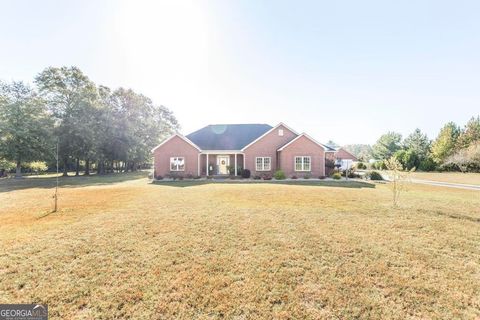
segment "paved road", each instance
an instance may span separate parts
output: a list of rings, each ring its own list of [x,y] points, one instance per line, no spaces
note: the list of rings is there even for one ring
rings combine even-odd
[[[415,179],[411,179],[409,180],[413,183],[424,184],[436,186],[449,187],[462,189],[475,190],[480,191],[480,185],[461,184],[457,183],[442,182],[436,181],[427,180]]]

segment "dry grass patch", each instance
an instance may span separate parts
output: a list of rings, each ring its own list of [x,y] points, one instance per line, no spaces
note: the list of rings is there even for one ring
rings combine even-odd
[[[391,210],[390,192],[385,185],[359,189],[268,184],[210,184],[179,188],[166,185],[149,185],[144,178],[112,184],[69,187],[61,190],[61,213],[37,219],[38,214],[51,207],[50,193],[45,188],[25,188],[0,192],[0,202],[9,204],[0,212],[0,239],[3,250],[0,254],[0,302],[48,302],[52,318],[88,319],[135,318],[149,319],[192,318],[280,319],[297,318],[317,319],[390,318],[480,318],[480,249],[480,196],[474,191],[414,185],[403,196],[400,210]]]

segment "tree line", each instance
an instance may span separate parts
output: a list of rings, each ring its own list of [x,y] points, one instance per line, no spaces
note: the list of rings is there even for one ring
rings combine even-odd
[[[149,164],[151,160],[151,149],[168,135],[179,129],[179,124],[173,113],[168,108],[156,104],[149,98],[130,89],[120,88],[113,90],[105,86],[95,84],[78,67],[48,67],[34,78],[34,87],[21,82],[0,82],[0,170],[15,170],[18,177],[23,169],[33,169],[47,165],[51,170],[55,165],[58,144],[58,158],[64,177],[72,169],[78,177],[81,168],[87,176],[94,170],[99,174],[103,174],[114,171],[133,171]]]
[[[441,129],[437,137],[432,141],[419,129],[415,130],[403,140],[401,134],[394,132],[389,132],[381,136],[373,146],[367,145],[348,145],[344,148],[351,152],[364,161],[371,159],[377,160],[373,165],[378,169],[382,169],[386,168],[385,161],[393,157],[407,170],[416,169],[424,171],[443,170],[469,172],[480,172],[480,116],[471,118],[463,128],[452,122],[445,124]]]

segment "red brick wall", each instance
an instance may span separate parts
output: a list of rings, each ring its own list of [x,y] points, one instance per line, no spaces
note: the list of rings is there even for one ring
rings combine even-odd
[[[297,135],[285,127],[284,126],[280,126],[272,131],[261,139],[249,147],[244,151],[245,157],[245,168],[251,171],[252,176],[256,175],[267,174],[265,173],[273,174],[277,169],[277,149],[278,149],[290,141],[294,139]],[[271,171],[262,171],[256,172],[255,157],[271,157]],[[278,131],[279,129],[283,129],[283,136],[279,136]]]
[[[155,176],[160,176],[164,177],[172,173],[180,175],[185,175],[190,174],[196,176],[198,168],[198,157],[199,151],[180,137],[176,136],[154,151],[154,164]],[[178,171],[170,172],[170,157],[185,157],[185,171]]]
[[[286,176],[290,177],[294,175],[301,178],[306,174],[310,174],[312,178],[317,178],[325,175],[325,149],[306,137],[302,136],[279,153],[279,157],[281,165],[281,169],[285,172]],[[295,171],[295,156],[311,156],[311,172]]]

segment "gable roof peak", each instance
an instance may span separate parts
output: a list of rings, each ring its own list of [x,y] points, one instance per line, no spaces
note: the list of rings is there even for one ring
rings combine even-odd
[[[277,151],[281,151],[288,146],[296,141],[302,137],[305,137],[316,144],[320,146],[326,151],[328,151],[328,148],[323,144],[317,141],[306,133],[304,132],[302,132],[302,133],[278,149],[277,150]]]
[[[177,132],[173,134],[151,150],[151,152],[153,152],[166,143],[175,137],[179,137],[180,138],[195,148],[199,151],[202,151],[198,146],[186,137],[181,134]]]
[[[241,149],[243,151],[255,143],[260,140],[267,135],[272,132],[279,127],[282,126],[284,127],[296,135],[298,135],[298,133],[296,131],[289,127],[285,124],[281,122],[280,123],[273,127],[262,135],[245,146]]]

